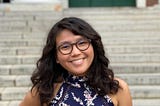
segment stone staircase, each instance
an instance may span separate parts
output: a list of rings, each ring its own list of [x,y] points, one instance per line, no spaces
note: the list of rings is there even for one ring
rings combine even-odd
[[[46,10],[48,11],[35,10],[37,11],[11,11],[1,10],[0,13],[0,106],[18,106],[19,103],[23,98],[25,94],[31,87],[30,76],[35,68],[36,61],[40,57],[42,48],[45,42],[47,33],[50,28],[55,22],[59,20],[63,17],[70,16],[75,16],[80,17],[86,20],[101,34],[103,42],[105,46],[106,54],[111,61],[111,66],[114,70],[116,76],[121,78],[128,82],[131,92],[133,99],[133,106],[159,106],[160,102],[160,8],[148,8],[144,9],[128,8],[69,8],[59,12]]]

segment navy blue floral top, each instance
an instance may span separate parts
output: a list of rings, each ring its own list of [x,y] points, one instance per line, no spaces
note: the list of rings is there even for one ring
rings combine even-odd
[[[86,82],[86,78],[85,77],[69,76],[64,82],[61,86],[59,91],[58,92],[56,97],[51,101],[50,106],[114,106],[111,100],[112,99],[108,97],[110,96],[105,95],[107,96],[102,97],[97,94],[93,89],[88,87],[85,82]]]

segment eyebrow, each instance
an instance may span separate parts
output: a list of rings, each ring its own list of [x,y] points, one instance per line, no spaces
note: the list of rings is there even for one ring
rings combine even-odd
[[[75,42],[65,41],[63,41],[56,45],[59,46],[66,43],[70,43],[71,44],[83,39],[85,39],[85,37],[79,37],[81,38],[77,38]]]

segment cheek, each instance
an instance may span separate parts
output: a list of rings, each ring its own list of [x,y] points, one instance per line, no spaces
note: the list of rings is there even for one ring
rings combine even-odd
[[[94,58],[94,50],[92,45],[90,48],[90,53]]]
[[[58,52],[57,55],[57,62],[59,62],[59,64],[62,59],[61,57],[62,57]]]
[[[90,57],[90,61],[92,64],[92,62],[94,58],[94,51],[92,45],[88,52],[88,54]]]
[[[67,56],[63,55],[62,55],[59,53],[57,53],[57,61],[56,59],[57,63],[63,64],[66,60],[67,62]]]

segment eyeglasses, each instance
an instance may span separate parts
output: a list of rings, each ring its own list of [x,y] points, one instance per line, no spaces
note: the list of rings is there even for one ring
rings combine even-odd
[[[62,52],[63,55],[67,55],[71,53],[73,49],[73,45],[75,45],[77,48],[78,49],[81,51],[84,51],[88,49],[90,45],[91,41],[90,39],[82,39],[80,40],[76,41],[78,42],[72,43],[66,42],[57,47],[57,48],[61,54]]]

